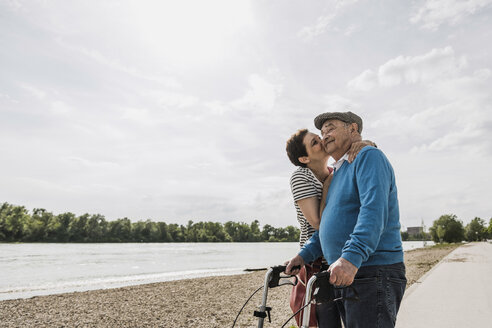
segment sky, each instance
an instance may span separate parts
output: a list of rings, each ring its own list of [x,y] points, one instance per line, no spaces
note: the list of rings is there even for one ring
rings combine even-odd
[[[148,219],[183,224],[189,220],[225,222],[230,220],[283,226],[297,225],[289,181],[294,168],[285,154],[285,141],[300,127],[317,132],[312,119],[322,112],[351,110],[364,118],[363,138],[375,141],[393,165],[397,182],[402,226],[430,225],[442,214],[454,214],[465,223],[478,216],[488,222],[492,215],[492,169],[492,0],[365,0],[325,1],[196,0],[162,1],[0,0],[0,201],[29,208],[44,208],[54,213],[101,214],[108,220],[127,217],[135,221]]]

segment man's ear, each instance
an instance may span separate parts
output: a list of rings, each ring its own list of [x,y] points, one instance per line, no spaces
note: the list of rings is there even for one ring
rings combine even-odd
[[[356,132],[358,133],[358,124],[356,123],[351,123],[350,126],[350,131],[351,133]]]
[[[304,163],[302,164],[306,164],[310,163],[310,161],[308,157],[307,156],[303,156],[298,158],[299,162]]]

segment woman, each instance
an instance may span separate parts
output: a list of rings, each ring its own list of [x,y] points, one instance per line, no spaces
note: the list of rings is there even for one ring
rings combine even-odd
[[[324,206],[324,200],[326,196],[332,176],[332,168],[328,167],[328,161],[329,157],[319,136],[305,129],[301,129],[294,133],[287,142],[286,147],[287,154],[292,163],[299,167],[293,173],[290,180],[292,193],[297,214],[297,219],[300,225],[300,248],[319,227],[321,216]],[[328,265],[323,259],[319,259],[311,265],[306,265],[299,273],[299,282],[293,289],[291,297],[291,307],[295,313],[302,305],[305,293],[305,285],[310,277],[315,273],[320,271],[323,264]],[[316,327],[316,321],[319,327],[342,327],[337,308],[329,304],[319,304],[311,308],[310,326]],[[371,141],[359,141],[353,143],[349,153],[349,161],[353,160],[363,146],[374,145]],[[295,317],[299,326],[302,319],[300,314]]]

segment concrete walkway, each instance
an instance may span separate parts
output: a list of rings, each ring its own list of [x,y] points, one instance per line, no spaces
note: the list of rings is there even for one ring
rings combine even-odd
[[[397,319],[397,328],[441,328],[492,327],[492,244],[488,242],[466,244],[456,249],[407,290],[401,305]]]

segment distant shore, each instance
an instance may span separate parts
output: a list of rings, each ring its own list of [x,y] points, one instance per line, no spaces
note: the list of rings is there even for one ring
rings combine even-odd
[[[212,277],[182,280],[111,289],[35,297],[28,299],[0,301],[0,327],[172,327],[202,328],[207,327],[230,327],[238,311],[253,291],[264,284],[265,271],[258,271],[241,275]],[[408,288],[445,256],[459,245],[447,245],[422,248],[405,252],[405,262],[407,270]],[[291,287],[286,286],[269,290],[268,305],[272,307],[272,323],[268,323],[265,327],[280,327],[291,314],[288,299]],[[254,327],[258,324],[251,312],[261,303],[261,290],[251,299],[238,320],[236,327]]]

